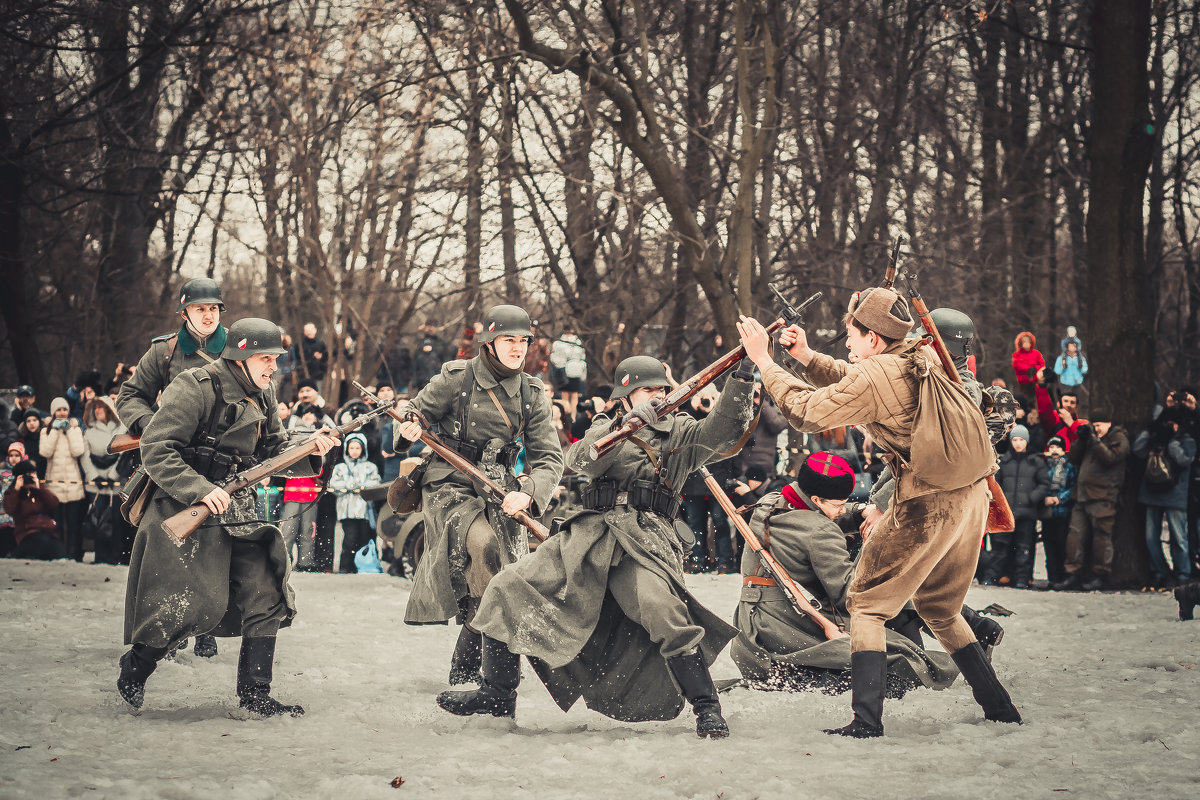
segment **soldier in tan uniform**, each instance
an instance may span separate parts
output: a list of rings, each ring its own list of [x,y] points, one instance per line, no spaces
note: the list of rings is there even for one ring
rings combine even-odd
[[[759,321],[743,317],[738,326],[746,351],[762,372],[764,386],[795,428],[812,433],[841,425],[862,424],[883,449],[896,486],[890,505],[867,538],[849,590],[848,608],[851,614],[852,724],[826,732],[862,738],[883,735],[882,708],[887,666],[885,623],[898,614],[909,600],[960,669],[989,721],[1020,722],[1020,716],[960,611],[976,567],[988,509],[987,475],[996,469],[990,453],[963,453],[963,467],[952,480],[931,484],[924,466],[911,459],[922,383],[942,367],[922,340],[904,341],[914,321],[906,301],[890,289],[872,288],[853,294],[845,319],[851,364],[817,353],[809,347],[804,331],[793,325],[783,332],[779,343],[806,368],[807,382],[797,379],[772,360],[767,347],[769,338]],[[922,409],[920,418],[926,425],[944,409]]]

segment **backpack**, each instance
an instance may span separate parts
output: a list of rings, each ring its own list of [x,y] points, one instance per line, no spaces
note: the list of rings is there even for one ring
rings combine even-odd
[[[1157,447],[1151,450],[1144,474],[1144,482],[1153,487],[1160,489],[1170,488],[1174,485],[1178,476],[1178,467],[1169,457],[1165,448]]]
[[[910,452],[915,477],[936,489],[949,490],[968,486],[991,473],[995,464],[995,457],[983,416],[964,387],[951,380],[942,369],[926,358],[916,357],[912,361],[920,384]]]

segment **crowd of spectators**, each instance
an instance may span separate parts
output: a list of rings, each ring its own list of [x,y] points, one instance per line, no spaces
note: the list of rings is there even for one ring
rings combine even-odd
[[[1106,588],[1113,565],[1112,535],[1127,470],[1137,470],[1149,571],[1146,589],[1163,589],[1192,580],[1200,566],[1200,463],[1196,460],[1200,423],[1194,388],[1172,390],[1136,436],[1114,424],[1107,409],[1088,405],[1087,358],[1074,328],[1069,328],[1056,357],[1049,361],[1039,352],[1033,332],[1017,334],[1011,359],[1018,423],[1000,444],[998,480],[1014,512],[1015,529],[988,534],[977,577],[983,584],[1033,588],[1037,542],[1042,543],[1049,589],[1094,590]],[[132,470],[133,458],[107,454],[108,443],[123,430],[112,399],[131,370],[121,363],[106,382],[98,371],[84,372],[43,410],[32,386],[22,386],[0,416],[0,438],[7,449],[0,476],[5,505],[0,520],[0,553],[22,557],[84,559],[85,549],[93,549],[96,563],[127,563],[134,531],[119,515],[117,491]],[[327,455],[323,472],[314,478],[269,480],[259,487],[261,515],[279,524],[297,570],[356,572],[375,537],[384,502],[369,490],[390,484],[411,452],[394,452],[391,420],[376,419]],[[856,472],[853,500],[864,504],[885,468],[879,452],[863,429],[848,427],[812,434],[797,434],[759,386],[755,389],[756,421],[739,453],[709,466],[741,513],[789,479],[789,466],[822,449],[842,456]],[[636,338],[625,343],[620,328],[605,346],[599,364],[589,371],[588,354],[576,329],[566,324],[553,339],[536,325],[525,370],[543,379],[561,445],[566,449],[583,436],[595,415],[610,408],[607,380],[619,359],[642,347]],[[329,348],[310,322],[279,362],[279,414],[287,429],[295,434],[344,423],[370,406],[328,379]],[[383,399],[416,394],[449,359],[473,357],[478,326],[463,327],[454,345],[441,337],[435,320],[420,325],[415,346],[394,345],[374,376],[374,392]],[[682,519],[696,539],[685,568],[692,572],[737,572],[741,540],[699,474],[682,486]],[[715,386],[694,396],[687,413],[702,419],[715,404]],[[712,333],[692,354],[699,364],[721,353],[720,337]],[[379,553],[397,576],[406,570],[398,553],[385,546]],[[321,393],[322,385],[336,390],[339,402],[330,403]],[[342,544],[336,566],[333,542],[340,527]]]

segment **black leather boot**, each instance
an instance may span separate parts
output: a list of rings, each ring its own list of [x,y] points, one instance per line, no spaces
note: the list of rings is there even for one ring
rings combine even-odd
[[[452,656],[448,681],[452,685],[482,682],[480,672],[482,663],[481,634],[468,627],[479,607],[480,598],[468,598],[462,606],[463,623]]]
[[[286,714],[296,717],[305,714],[301,705],[285,705],[270,697],[276,637],[268,637],[243,637],[239,658],[237,678],[237,692],[239,699],[239,706],[261,716],[276,716]]]
[[[1181,621],[1190,621],[1194,619],[1194,609],[1196,605],[1200,605],[1200,582],[1191,582],[1177,587],[1173,592],[1179,606],[1179,617]]]
[[[965,620],[983,649],[987,660],[991,662],[993,650],[1003,641],[1004,629],[998,622],[982,615],[967,606],[963,606],[962,613]]]
[[[448,681],[452,685],[456,685],[480,682],[481,678],[480,672],[482,664],[482,649],[481,634],[472,630],[464,624],[460,630],[457,642],[452,656]]]
[[[467,691],[444,691],[435,698],[438,705],[450,713],[462,716],[488,714],[498,717],[515,718],[516,689],[520,681],[520,656],[511,652],[505,643],[482,634],[481,639],[482,663],[482,681],[478,689]]]
[[[975,700],[984,710],[985,720],[1020,724],[1021,718],[1008,693],[998,679],[994,670],[977,641],[952,654],[952,658],[960,670],[964,678],[972,689]]]
[[[214,657],[219,653],[215,636],[201,634],[195,637],[194,654],[199,657],[208,658]]]
[[[851,680],[853,720],[849,725],[835,729],[826,729],[824,733],[859,738],[872,738],[883,736],[882,714],[883,702],[887,681],[887,654],[883,651],[861,651],[851,653]]]
[[[667,665],[679,686],[685,699],[691,704],[696,718],[696,732],[700,738],[726,738],[729,734],[729,728],[721,713],[721,707],[709,669],[699,648],[692,651],[666,659]]]
[[[144,701],[144,690],[147,679],[155,671],[158,661],[167,655],[167,648],[153,648],[139,643],[134,645],[119,660],[121,670],[117,683],[118,690],[123,699],[135,708],[141,708]]]

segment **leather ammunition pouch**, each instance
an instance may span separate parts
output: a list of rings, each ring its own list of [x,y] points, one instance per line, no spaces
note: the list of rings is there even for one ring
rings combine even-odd
[[[243,461],[241,457],[235,454],[227,453],[209,444],[200,444],[183,448],[181,454],[185,462],[211,483],[221,485],[234,477]],[[208,440],[213,437],[203,437]]]
[[[677,516],[681,503],[679,496],[664,484],[657,481],[643,480],[634,481],[632,488],[626,492],[618,492],[615,481],[602,479],[593,482],[582,491],[582,503],[587,510],[606,511],[621,505],[640,511],[655,513],[673,520]]]
[[[478,465],[483,455],[483,446],[451,436],[442,436],[442,442],[474,464]],[[496,463],[503,467],[512,468],[516,465],[522,446],[519,442],[510,442],[499,449],[496,458]]]
[[[581,499],[584,509],[603,511],[615,507],[617,503],[618,491],[616,481],[611,479],[597,479],[581,489]]]

